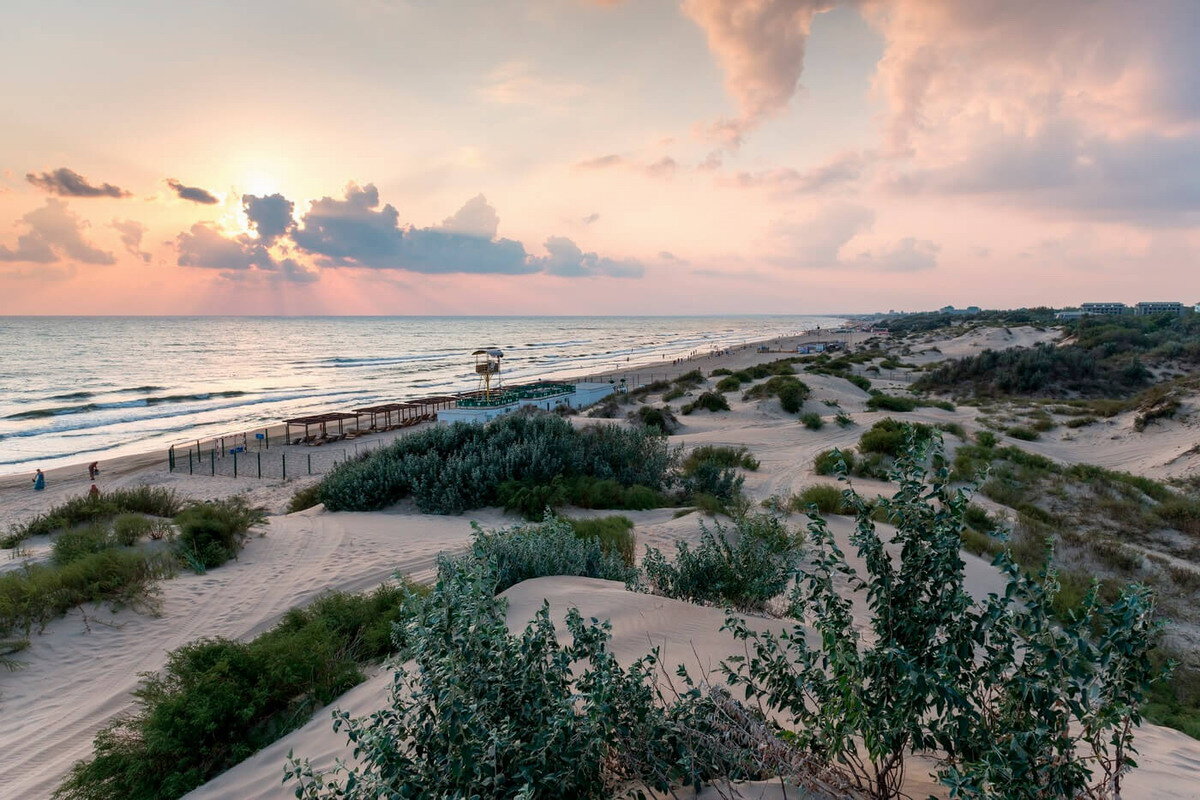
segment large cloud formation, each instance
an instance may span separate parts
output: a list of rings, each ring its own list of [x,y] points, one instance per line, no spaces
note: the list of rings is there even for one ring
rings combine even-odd
[[[836,7],[836,0],[683,0],[682,9],[705,33],[709,47],[724,71],[726,88],[739,107],[740,114],[736,118],[720,120],[710,131],[729,146],[739,145],[744,134],[770,116],[784,109],[794,95],[803,70],[806,44],[815,15]]]
[[[198,223],[177,238],[178,265],[223,270],[229,278],[252,271],[268,271],[293,280],[314,280],[317,271],[303,267],[299,260],[303,255],[321,268],[362,268],[434,274],[528,274],[541,272],[566,277],[639,277],[645,268],[637,261],[611,259],[583,250],[567,237],[550,237],[545,244],[548,256],[531,256],[520,242],[498,237],[499,215],[483,195],[476,195],[438,226],[421,228],[401,224],[398,210],[390,204],[381,205],[376,186],[349,184],[341,200],[327,196],[313,202],[297,223],[293,218],[294,204],[281,195],[243,195],[243,208],[253,235],[227,236],[210,223]]]
[[[64,166],[50,172],[36,173],[26,173],[26,180],[31,184],[52,194],[69,197],[86,198],[99,197],[122,198],[127,197],[132,194],[110,183],[92,184],[87,178]]]
[[[0,244],[0,262],[28,262],[42,264],[54,263],[63,260],[72,260],[89,264],[107,265],[115,263],[115,255],[95,247],[85,240],[83,230],[87,224],[70,211],[66,202],[52,198],[47,198],[45,205],[24,215],[21,222],[28,229],[19,235],[15,249]]]
[[[907,192],[988,195],[1007,202],[1039,206],[1055,213],[1154,224],[1190,224],[1200,209],[1200,183],[1194,177],[1200,166],[1200,72],[1197,68],[1195,36],[1200,27],[1200,4],[1192,0],[1160,0],[1133,6],[1122,0],[1058,0],[1051,2],[872,0],[863,11],[883,35],[886,47],[874,82],[887,107],[884,134],[885,153],[895,161],[888,169],[892,187]]]

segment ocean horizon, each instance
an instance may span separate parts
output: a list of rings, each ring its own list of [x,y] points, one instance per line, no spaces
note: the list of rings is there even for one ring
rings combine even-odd
[[[843,317],[815,315],[527,316],[405,316],[8,316],[0,318],[0,475],[52,468],[84,460],[109,458],[160,449],[181,441],[233,433],[280,422],[288,417],[475,388],[471,350],[496,346],[505,352],[504,379],[519,381],[594,373],[673,359],[845,322]]]

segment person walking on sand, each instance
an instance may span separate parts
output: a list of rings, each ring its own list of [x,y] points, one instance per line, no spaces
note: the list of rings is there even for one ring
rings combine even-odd
[[[96,501],[100,499],[101,492],[100,491],[95,483],[92,483],[88,493],[89,500]]]
[[[45,477],[43,471],[37,468],[33,481],[33,486],[35,491],[42,491],[45,487]]]
[[[98,462],[91,462],[88,467],[89,480],[94,481],[99,473]]]

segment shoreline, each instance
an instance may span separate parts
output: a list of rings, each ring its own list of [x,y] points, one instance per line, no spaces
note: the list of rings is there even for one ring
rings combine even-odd
[[[210,482],[200,494],[224,496],[305,479],[308,474],[298,474],[287,477],[239,477],[167,471],[167,447],[116,456],[108,459],[82,456],[78,461],[44,470],[47,489],[36,493],[32,488],[33,470],[0,476],[0,507],[10,511],[5,522],[13,523],[37,514],[69,497],[86,494],[92,482],[87,475],[87,464],[98,461],[100,472],[96,484],[102,491],[131,485],[158,484],[200,480]],[[699,368],[706,372],[719,367],[740,368],[762,360],[773,360],[792,351],[801,343],[836,338],[851,342],[863,333],[855,330],[831,336],[834,327],[760,339],[750,339],[740,346],[701,352],[671,360],[644,359],[622,368],[586,373],[576,373],[545,379],[567,381],[625,379],[631,388],[653,380],[670,379]],[[272,440],[283,435],[284,425],[280,422],[247,431],[222,434],[227,438],[267,430]],[[394,439],[397,433],[363,437],[362,445],[368,446]],[[309,413],[334,410],[330,408],[314,408]],[[217,436],[199,440],[206,443],[222,437]],[[163,476],[158,480],[145,480],[155,474]]]

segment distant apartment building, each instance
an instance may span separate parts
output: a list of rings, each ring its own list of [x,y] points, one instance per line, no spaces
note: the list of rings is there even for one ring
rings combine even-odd
[[[1171,314],[1180,315],[1186,312],[1184,304],[1180,302],[1153,301],[1151,302],[1140,302],[1136,304],[1135,311],[1136,315],[1143,316],[1157,314]]]
[[[1132,313],[1133,310],[1124,303],[1116,302],[1087,302],[1081,304],[1080,309],[1081,315],[1121,315]]]

